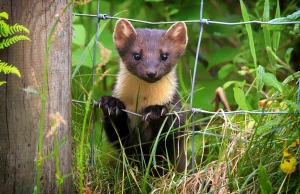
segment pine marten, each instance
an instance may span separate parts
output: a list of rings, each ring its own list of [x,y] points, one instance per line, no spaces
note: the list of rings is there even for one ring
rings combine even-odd
[[[178,60],[184,53],[187,42],[187,29],[185,23],[179,22],[172,25],[168,30],[150,29],[135,29],[130,22],[124,19],[119,19],[116,24],[113,37],[115,47],[119,54],[120,58],[120,69],[117,78],[116,84],[112,96],[102,96],[99,101],[99,106],[102,110],[104,116],[103,121],[105,132],[109,141],[114,142],[121,140],[122,146],[124,146],[126,155],[146,164],[149,160],[153,144],[162,125],[167,116],[165,115],[170,111],[179,111],[181,108],[180,99],[177,90],[177,84],[176,65]],[[183,125],[185,121],[183,116],[174,116],[169,116],[163,127],[162,132],[165,136],[160,137],[157,148],[155,157],[156,161],[160,168],[157,172],[160,174],[165,172],[165,170],[168,166],[166,160],[169,159],[173,167],[179,172],[183,172],[186,167],[186,156],[184,150],[184,138],[182,129],[176,129]],[[127,113],[121,110],[124,109],[144,115],[142,118]],[[120,144],[116,143],[116,147],[120,148]],[[171,132],[166,135],[171,129],[175,129]]]

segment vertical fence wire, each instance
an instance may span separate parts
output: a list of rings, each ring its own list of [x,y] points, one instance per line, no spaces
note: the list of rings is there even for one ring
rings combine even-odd
[[[300,77],[297,82],[298,82],[298,88],[297,93],[298,91],[297,98],[297,105],[300,106]],[[298,115],[300,112],[298,109],[296,112]]]
[[[95,38],[93,54],[93,60],[92,77],[92,97],[93,101],[95,99],[94,92],[95,73],[95,72],[97,60],[97,47],[100,24],[100,20],[101,21],[99,17],[97,17],[97,25]],[[91,144],[91,164],[94,165],[94,152],[95,154],[94,147],[95,129],[96,115],[96,106],[93,106],[93,119],[92,127]],[[97,15],[101,14],[100,13],[100,0],[98,0],[97,5]]]
[[[197,48],[195,60],[194,67],[193,75],[192,80],[192,86],[190,96],[190,108],[192,111],[193,107],[193,100],[195,84],[196,74],[197,70],[198,60],[200,49],[201,42],[203,29],[203,23],[201,23],[200,26],[200,30],[199,35]],[[192,167],[194,173],[195,161],[194,138],[195,126],[193,123],[192,128]],[[201,0],[200,5],[200,21],[202,21],[203,4],[203,0]],[[195,115],[194,113],[192,116],[192,121],[194,124]]]

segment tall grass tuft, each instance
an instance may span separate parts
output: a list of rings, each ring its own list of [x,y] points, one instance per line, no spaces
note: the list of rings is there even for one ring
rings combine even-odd
[[[154,155],[158,140],[174,133],[177,129],[172,129],[167,133],[158,132],[158,137],[153,143],[153,149],[149,165],[141,167],[132,165],[130,158],[124,154],[123,148],[116,150],[112,145],[107,143],[101,124],[101,113],[97,114],[99,120],[95,123],[98,130],[98,138],[95,145],[95,165],[91,167],[89,159],[91,154],[90,138],[92,122],[89,108],[77,104],[73,104],[73,139],[75,147],[80,145],[80,149],[73,149],[77,160],[74,163],[74,172],[76,191],[88,193],[231,193],[296,193],[300,191],[300,181],[298,177],[299,173],[295,167],[299,162],[298,158],[295,163],[293,159],[299,157],[300,150],[299,145],[300,130],[299,125],[299,116],[297,112],[300,108],[297,102],[297,86],[296,82],[300,77],[300,72],[294,73],[290,67],[289,62],[292,50],[288,50],[284,61],[276,53],[280,39],[280,32],[272,32],[264,27],[263,32],[265,37],[264,48],[268,54],[272,71],[256,57],[256,48],[254,42],[253,30],[249,23],[246,27],[245,35],[249,42],[249,58],[253,59],[254,71],[250,71],[250,84],[245,82],[235,83],[235,102],[241,109],[267,111],[285,111],[289,114],[267,115],[253,115],[249,114],[241,115],[196,115],[193,123],[190,114],[186,114],[185,133],[187,144],[188,163],[191,163],[191,147],[192,125],[195,125],[195,174],[190,169],[181,174],[174,171],[170,162],[169,165],[169,172],[162,177],[153,177],[151,171],[153,166],[157,166]],[[81,74],[76,65],[73,79],[77,87],[86,89],[73,98],[91,101],[89,93],[92,89],[87,87],[86,74]],[[97,74],[101,79],[96,80],[102,95],[107,93],[102,87],[103,76],[113,83],[111,69],[107,68],[106,72]],[[278,79],[274,73],[279,69],[277,63],[281,63],[280,67],[292,74],[283,80]],[[182,75],[179,75],[179,83],[184,89],[182,100],[182,104],[187,104],[189,95],[185,96],[187,89]],[[249,21],[249,16],[245,4],[240,0],[242,13],[244,21]],[[270,16],[269,1],[266,0],[263,17],[266,22]],[[254,104],[247,101],[251,93],[255,97]],[[277,0],[276,17],[280,17],[279,4]],[[117,62],[113,61],[111,67],[117,66]],[[183,72],[182,67],[178,71]],[[220,114],[225,110],[219,110]],[[107,64],[102,64],[100,68]],[[243,63],[250,66],[247,62]]]

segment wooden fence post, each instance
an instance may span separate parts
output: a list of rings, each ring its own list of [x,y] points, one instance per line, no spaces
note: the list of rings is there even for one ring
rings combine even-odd
[[[30,31],[29,37],[32,41],[21,41],[3,50],[0,50],[0,59],[14,65],[20,70],[22,77],[20,78],[14,75],[5,75],[0,72],[0,80],[7,81],[7,84],[0,86],[0,193],[32,193],[36,183],[36,166],[35,162],[38,157],[38,152],[39,132],[41,109],[41,99],[37,94],[24,92],[21,88],[29,88],[40,91],[42,90],[46,48],[48,35],[52,26],[68,0],[25,0],[21,1],[5,0],[0,0],[0,12],[6,11],[9,15],[8,23],[12,25],[16,23],[26,26]],[[67,138],[67,143],[59,150],[61,174],[66,175],[71,173],[71,159],[72,155],[71,146],[71,66],[72,60],[71,56],[72,34],[72,9],[70,6],[65,13],[60,19],[60,23],[53,38],[54,41],[51,47],[49,63],[45,126],[43,149],[43,156],[45,156],[53,151],[53,137],[46,138],[46,134],[50,129],[50,125],[49,114],[54,114],[58,111],[67,124],[58,128],[58,139],[60,142],[63,138]],[[55,171],[55,159],[52,157],[43,163],[41,182],[41,193],[57,193],[57,189]],[[72,183],[71,175],[64,181],[63,188],[63,193],[71,193]]]

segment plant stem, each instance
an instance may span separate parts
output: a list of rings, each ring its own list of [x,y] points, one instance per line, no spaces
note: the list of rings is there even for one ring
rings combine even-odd
[[[85,107],[85,111],[83,123],[81,134],[81,136],[79,152],[78,166],[79,172],[79,189],[80,189],[79,193],[82,194],[83,192],[83,158],[83,150],[85,135],[86,128],[87,118],[89,114],[91,104],[90,106],[90,104],[92,96],[92,94],[91,96],[94,86],[88,96],[88,100]]]
[[[283,186],[287,177],[288,177],[288,174],[286,174],[286,175],[277,193],[278,194],[280,194]]]
[[[59,158],[58,144],[57,141],[57,133],[55,130],[54,135],[54,150],[56,165],[56,177],[58,181],[58,190],[59,194],[62,194],[62,182],[60,181],[61,177],[60,167]]]
[[[38,156],[38,160],[40,160],[41,159],[43,155],[42,150],[43,152],[43,139],[45,120],[45,114],[47,95],[46,97],[47,87],[48,72],[49,66],[49,55],[52,42],[52,37],[59,20],[59,18],[57,18],[54,23],[50,31],[47,41],[46,53],[45,58],[45,62],[43,78],[43,85],[42,92],[38,92],[41,99],[41,113],[40,122],[39,137]],[[44,161],[36,162],[37,166],[37,193],[39,194],[40,192],[41,169],[43,162]],[[65,7],[62,12],[62,15],[66,10],[72,3],[72,1],[71,0]]]

